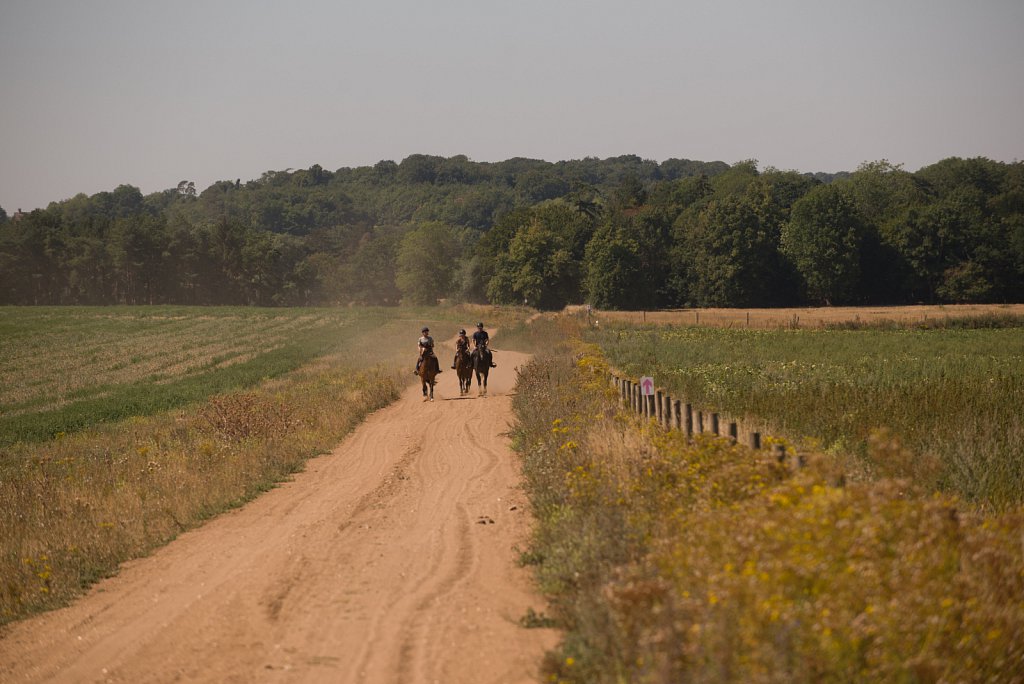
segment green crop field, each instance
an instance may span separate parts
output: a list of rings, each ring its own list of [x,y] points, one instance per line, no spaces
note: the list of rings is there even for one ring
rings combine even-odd
[[[382,346],[382,339],[416,340],[420,323],[457,313],[440,314],[438,310],[336,309],[260,309],[236,307],[130,307],[22,308],[4,307],[0,309],[0,338],[3,348],[0,364],[0,446],[20,441],[42,441],[99,423],[115,422],[131,416],[146,415],[200,401],[213,394],[246,387],[284,374],[318,357],[347,349],[353,352]],[[364,361],[373,364],[372,353]]]
[[[853,454],[868,473],[910,476],[975,501],[1000,507],[1024,501],[1024,426],[1020,407],[1024,405],[1024,327],[989,329],[738,330],[691,327],[642,328],[614,325],[587,334],[587,339],[600,345],[613,365],[633,376],[652,375],[660,386],[699,405],[737,415],[754,415],[767,421],[777,435],[837,454]],[[885,457],[871,456],[870,441],[881,434],[888,445],[897,439],[902,455],[893,458],[894,449],[887,449]]]

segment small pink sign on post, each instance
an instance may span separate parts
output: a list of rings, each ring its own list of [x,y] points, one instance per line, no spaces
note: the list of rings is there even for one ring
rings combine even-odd
[[[641,391],[644,396],[653,396],[655,393],[655,386],[653,378],[648,376],[640,377],[640,383]]]

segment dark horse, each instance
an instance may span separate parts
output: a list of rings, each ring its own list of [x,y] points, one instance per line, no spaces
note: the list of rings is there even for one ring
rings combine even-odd
[[[478,391],[482,394],[487,394],[487,379],[492,363],[492,353],[489,348],[485,346],[481,346],[474,350],[472,354],[473,366],[475,373],[478,386]],[[481,386],[481,378],[482,380],[482,389]]]
[[[473,363],[471,355],[467,349],[464,348],[458,351],[455,364],[456,372],[459,381],[460,391],[460,395],[464,395],[468,393],[470,388],[473,372]]]
[[[434,387],[436,383],[436,377],[440,369],[437,357],[432,354],[424,356],[420,365],[418,373],[421,380],[424,401],[428,400],[433,401],[434,395]]]

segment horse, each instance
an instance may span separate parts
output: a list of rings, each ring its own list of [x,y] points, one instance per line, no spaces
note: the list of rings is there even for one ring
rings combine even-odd
[[[487,380],[492,361],[492,353],[487,346],[480,346],[472,352],[473,367],[476,377],[479,392],[482,394],[487,394]],[[481,387],[481,378],[482,380],[482,390]]]
[[[433,401],[434,397],[434,387],[436,383],[436,377],[440,370],[438,359],[434,354],[424,355],[418,373],[421,380],[424,401]]]
[[[469,392],[471,384],[473,372],[473,364],[471,356],[466,348],[459,350],[456,357],[455,366],[460,388],[460,395],[464,395]]]

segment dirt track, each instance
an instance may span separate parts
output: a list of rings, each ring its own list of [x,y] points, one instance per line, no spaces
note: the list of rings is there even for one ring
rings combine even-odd
[[[521,354],[499,351],[486,398],[461,398],[444,350],[437,400],[424,404],[417,383],[395,404],[374,414],[331,454],[311,461],[306,471],[239,510],[224,515],[144,559],[125,564],[118,576],[102,582],[71,607],[13,625],[0,635],[0,681],[127,682],[213,681],[220,682],[535,682],[542,653],[558,641],[554,630],[521,628],[516,622],[530,608],[540,611],[544,606],[530,586],[528,571],[516,567],[514,545],[524,543],[530,524],[516,458],[506,446],[515,366],[526,361]]]

